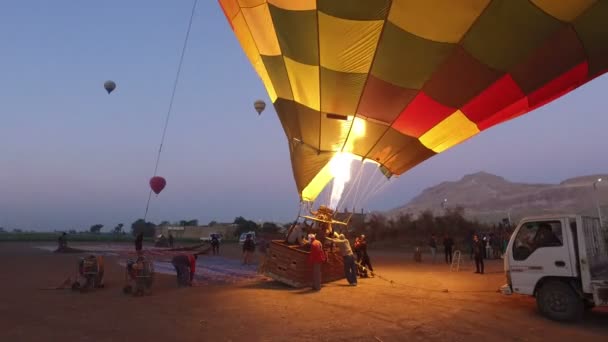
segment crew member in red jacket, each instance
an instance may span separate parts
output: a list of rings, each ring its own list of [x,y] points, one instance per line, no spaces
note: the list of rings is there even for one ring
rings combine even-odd
[[[313,290],[319,291],[321,287],[321,264],[327,261],[327,257],[322,246],[321,242],[316,239],[314,234],[310,234],[309,239],[311,246],[310,253],[308,257],[308,263],[313,265],[313,284],[312,286]]]
[[[172,263],[176,270],[177,274],[177,280],[178,286],[191,286],[193,278],[195,273],[196,267],[196,261],[199,254],[180,254],[173,257]]]

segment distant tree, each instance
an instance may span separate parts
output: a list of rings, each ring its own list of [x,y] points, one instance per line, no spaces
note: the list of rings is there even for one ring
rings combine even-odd
[[[235,219],[233,223],[237,225],[237,229],[235,231],[235,236],[239,236],[243,233],[250,231],[252,231],[257,232],[259,228],[257,224],[254,221],[248,220],[241,216],[240,216],[236,218]]]
[[[117,225],[113,230],[114,233],[117,234],[121,234],[123,231],[124,224],[121,223]]]
[[[103,225],[101,224],[94,224],[96,225],[92,225],[89,229],[90,232],[96,234],[100,233],[100,231],[103,227]]]
[[[147,222],[142,219],[139,219],[132,223],[131,227],[131,231],[134,236],[138,235],[140,232],[143,233],[144,237],[153,237],[154,235],[156,225],[155,224],[151,222]]]
[[[214,226],[218,224],[218,222],[214,220],[213,220],[209,222],[208,225],[210,227]]]
[[[4,228],[5,227],[0,227],[0,233],[5,233],[6,232]]]
[[[69,229],[68,234],[77,234],[77,231],[73,229],[71,230],[70,231]]]
[[[272,222],[265,222],[262,224],[261,231],[265,233],[274,234],[278,233],[281,228],[281,227],[276,224]]]
[[[13,229],[12,232],[15,233],[21,233],[24,232],[20,229]]]
[[[158,225],[161,226],[169,226],[172,224],[168,221],[163,221]]]

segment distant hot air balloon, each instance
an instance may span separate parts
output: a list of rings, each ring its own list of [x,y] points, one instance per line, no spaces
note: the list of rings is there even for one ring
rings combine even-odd
[[[264,110],[266,106],[266,103],[262,100],[257,100],[256,102],[255,100],[254,107],[255,109],[258,113],[258,115],[262,115],[261,114]]]
[[[116,85],[114,81],[109,80],[104,83],[104,87],[105,89],[108,93],[109,95],[116,87]]]
[[[288,139],[295,182],[302,200],[313,201],[332,178],[331,161],[343,154],[377,163],[389,174],[400,175],[424,161],[494,126],[521,116],[571,91],[608,71],[608,0],[559,1],[539,0],[381,0],[374,1],[286,0],[249,1],[235,0],[218,0],[230,25],[249,60],[265,86]]]
[[[156,176],[150,179],[150,186],[153,191],[157,194],[158,194],[163,190],[166,185],[166,181],[163,177],[157,176]]]

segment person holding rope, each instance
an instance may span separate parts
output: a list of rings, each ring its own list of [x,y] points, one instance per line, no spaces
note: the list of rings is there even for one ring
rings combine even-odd
[[[353,253],[348,239],[345,238],[344,234],[340,234],[337,239],[328,237],[326,238],[336,244],[340,251],[343,257],[344,268],[345,276],[350,286],[357,286],[357,270]]]

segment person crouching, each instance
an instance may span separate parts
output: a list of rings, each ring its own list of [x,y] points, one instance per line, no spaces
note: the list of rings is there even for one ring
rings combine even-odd
[[[172,263],[176,270],[177,276],[177,282],[179,287],[186,286],[192,286],[192,283],[195,272],[196,266],[196,261],[198,257],[198,254],[180,254],[173,257]]]

